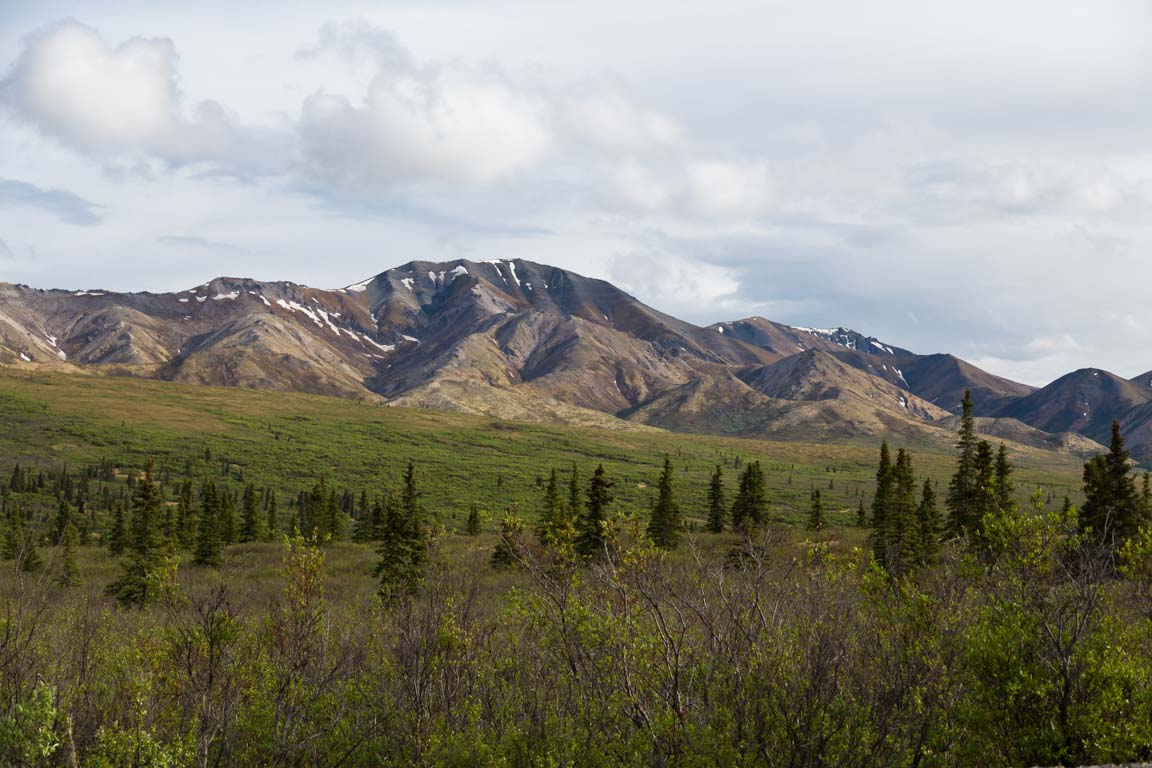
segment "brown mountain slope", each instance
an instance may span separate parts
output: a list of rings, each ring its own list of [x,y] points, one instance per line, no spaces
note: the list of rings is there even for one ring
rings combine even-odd
[[[1152,391],[1108,372],[1088,367],[1066,375],[1027,396],[1002,407],[991,415],[1016,419],[1047,432],[1077,432],[1100,442],[1108,440],[1112,420],[1124,418],[1131,410],[1152,400]]]
[[[740,320],[715,324],[708,327],[722,337],[735,339],[762,348],[779,356],[786,356],[815,349],[831,352],[848,351],[889,356],[904,356],[913,354],[907,350],[885,344],[879,340],[842,327],[831,329],[800,328],[777,323],[761,317],[751,317]]]
[[[1030,394],[1035,388],[992,375],[960,359],[948,354],[919,355],[843,327],[825,330],[792,327],[757,317],[709,326],[721,335],[761,347],[777,355],[788,356],[814,350],[829,352],[855,368],[882,379],[948,411],[957,412],[965,390],[970,390],[978,413],[990,413],[1016,399]]]
[[[889,434],[925,436],[924,426],[948,413],[876,377],[849,366],[828,352],[813,350],[769,365],[745,369],[737,376],[729,372],[690,382],[666,393],[630,412],[628,418],[667,428],[705,432],[790,436],[820,439]]]
[[[923,421],[932,421],[946,416],[947,412],[878,377],[851,366],[831,353],[815,350],[792,356],[770,365],[747,370],[741,374],[741,379],[757,391],[774,398],[812,401],[841,400]]]

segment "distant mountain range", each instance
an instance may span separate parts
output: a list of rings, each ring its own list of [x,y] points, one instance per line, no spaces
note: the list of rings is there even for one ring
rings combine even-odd
[[[607,282],[524,260],[481,262],[458,260],[442,263],[412,262],[339,290],[322,290],[291,283],[222,277],[187,291],[161,294],[44,290],[0,282],[0,364],[106,375],[148,377],[189,383],[311,392],[398,405],[455,410],[515,419],[618,427],[640,424],[682,431],[791,439],[839,439],[876,434],[944,442],[952,439],[963,390],[971,390],[982,433],[1021,444],[1085,454],[1100,450],[1113,418],[1121,419],[1135,456],[1152,460],[1152,372],[1130,381],[1094,368],[1074,372],[1040,389],[995,376],[949,354],[920,355],[846,328],[816,329],[793,327],[756,317],[700,327],[659,312]]]

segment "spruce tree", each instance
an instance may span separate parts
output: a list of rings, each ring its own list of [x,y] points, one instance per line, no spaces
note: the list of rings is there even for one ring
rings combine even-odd
[[[948,532],[952,535],[967,535],[973,532],[979,520],[977,508],[977,477],[976,458],[977,444],[970,391],[966,389],[962,404],[962,413],[957,446],[958,452],[956,470],[950,482],[946,504],[948,511]]]
[[[253,542],[261,537],[259,510],[257,502],[257,491],[254,483],[249,482],[243,491],[241,521],[238,539],[242,542]]]
[[[883,567],[887,567],[888,533],[888,521],[889,511],[894,502],[895,486],[895,471],[891,461],[890,450],[886,441],[882,441],[876,477],[876,489],[872,504],[871,525],[872,530],[870,536],[874,557],[877,563]]]
[[[974,464],[975,468],[975,484],[971,510],[972,518],[967,532],[979,537],[983,530],[985,517],[996,512],[999,507],[1000,494],[997,483],[997,470],[996,459],[991,444],[984,440],[978,442]]]
[[[898,576],[910,572],[921,559],[922,552],[920,528],[916,513],[917,507],[914,476],[911,454],[902,447],[898,451],[893,474],[892,502],[887,512],[886,525],[886,550],[885,565],[889,572]]]
[[[824,512],[823,504],[820,490],[814,490],[811,495],[810,509],[806,526],[807,530],[812,531],[820,531],[825,527]]]
[[[996,455],[994,472],[997,504],[1001,509],[1006,510],[1011,506],[1014,490],[1012,479],[1013,468],[1008,457],[1006,446],[1001,442]]]
[[[217,530],[222,544],[227,545],[236,543],[238,531],[237,529],[233,497],[225,485],[218,490],[218,510]]]
[[[67,501],[62,498],[59,502],[57,509],[57,513],[53,524],[52,535],[52,544],[59,545],[62,543],[64,531],[68,524],[72,522],[71,508]]]
[[[726,503],[723,482],[723,473],[721,465],[717,464],[711,477],[708,494],[708,505],[707,530],[712,533],[722,533],[725,527]]]
[[[24,523],[21,527],[21,541],[18,559],[18,565],[21,571],[28,573],[38,573],[44,564],[40,555],[33,532]]]
[[[935,562],[939,551],[939,543],[941,522],[936,500],[936,495],[931,481],[926,478],[923,485],[921,498],[916,515],[920,533],[920,542],[922,550],[918,559],[918,564],[930,564]]]
[[[490,561],[492,566],[496,568],[510,568],[519,564],[523,557],[523,545],[522,541],[523,529],[523,524],[520,518],[515,515],[509,510],[504,516],[501,526],[501,537],[494,550]]]
[[[279,519],[278,500],[276,491],[269,487],[266,491],[266,538],[271,540],[279,530]]]
[[[199,516],[199,527],[194,551],[193,564],[200,566],[219,567],[222,563],[222,542],[219,529],[220,503],[214,482],[206,480],[201,495],[201,508]]]
[[[759,461],[753,461],[745,466],[740,478],[737,494],[733,502],[731,513],[732,525],[734,530],[746,533],[763,525],[767,518],[767,496],[764,477]]]
[[[658,485],[658,497],[652,513],[648,528],[648,536],[654,545],[662,549],[674,549],[678,543],[683,526],[683,520],[674,496],[673,479],[673,470],[670,458],[666,453],[662,472]]]
[[[579,485],[579,475],[576,463],[573,461],[571,474],[569,479],[568,496],[568,506],[566,512],[568,520],[574,524],[581,519],[582,513],[582,508],[581,491]]]
[[[329,539],[334,540],[338,540],[343,538],[345,534],[345,526],[344,522],[346,517],[343,507],[336,495],[335,488],[330,492],[325,511],[324,524],[325,531]]]
[[[182,547],[189,547],[195,541],[196,524],[195,515],[193,511],[193,485],[191,480],[185,479],[182,484],[178,498],[178,502],[175,529],[177,542]]]
[[[861,496],[858,502],[858,507],[856,513],[856,526],[861,529],[867,527],[867,515],[864,504],[863,497]]]
[[[466,533],[470,536],[477,536],[481,531],[481,523],[479,510],[476,505],[471,505],[466,523]]]
[[[1125,447],[1118,420],[1113,422],[1109,453],[1096,456],[1085,464],[1083,477],[1085,501],[1080,510],[1080,524],[1082,529],[1091,531],[1097,542],[1115,551],[1126,541],[1147,525],[1143,503],[1137,492],[1134,479],[1129,473],[1130,467],[1129,452]]]
[[[113,515],[113,522],[108,535],[108,544],[109,554],[114,557],[119,557],[125,550],[127,543],[127,530],[125,516],[125,511],[123,502],[117,500]]]
[[[549,479],[545,487],[536,533],[539,540],[542,544],[549,546],[556,543],[558,534],[563,524],[564,510],[563,512],[557,471],[554,467],[550,473]]]
[[[590,483],[587,498],[587,503],[580,518],[575,551],[585,556],[591,556],[603,551],[605,543],[605,528],[608,523],[608,508],[614,498],[612,491],[614,484],[608,477],[602,463],[595,470]]]
[[[385,522],[379,553],[381,557],[375,572],[380,581],[380,592],[386,601],[392,602],[415,593],[422,579],[428,551],[428,540],[420,500],[421,494],[417,487],[414,462],[409,460],[405,474],[403,490],[398,504],[390,505]]]
[[[74,524],[70,522],[66,526],[62,538],[62,559],[61,570],[57,578],[57,584],[64,587],[71,587],[79,584],[79,574],[76,559],[76,551],[79,537],[78,532]]]
[[[153,460],[149,460],[142,478],[137,482],[132,505],[132,520],[128,544],[128,559],[122,563],[123,572],[119,578],[107,586],[105,591],[127,605],[142,607],[151,598],[165,560],[159,526],[163,512],[160,491],[154,478],[155,464]]]
[[[393,496],[391,490],[387,490],[383,498],[377,497],[371,508],[370,517],[371,522],[370,529],[371,540],[376,541],[381,540],[385,530],[385,524],[388,516],[387,511],[393,506]]]

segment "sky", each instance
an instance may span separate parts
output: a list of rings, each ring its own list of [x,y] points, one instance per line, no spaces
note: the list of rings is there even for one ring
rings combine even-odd
[[[1040,386],[1077,367],[1099,367],[1130,377],[1152,369],[1152,0],[1024,0],[988,2],[701,0],[331,0],[327,2],[179,0],[0,0],[0,280],[47,288],[169,291],[225,274],[338,288],[411,260],[523,258],[610,280],[657,308],[701,325],[755,315],[803,327],[849,327],[919,353],[951,352],[1000,375]]]

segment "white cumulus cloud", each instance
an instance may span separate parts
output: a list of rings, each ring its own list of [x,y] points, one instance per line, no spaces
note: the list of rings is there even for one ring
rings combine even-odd
[[[103,157],[140,156],[177,164],[207,161],[225,165],[232,171],[255,170],[271,161],[283,140],[269,131],[253,131],[238,125],[223,106],[213,101],[199,102],[186,111],[179,85],[178,55],[171,39],[136,37],[112,46],[96,30],[71,19],[52,24],[27,38],[23,51],[0,87],[2,100],[21,117],[44,133],[81,153]]]
[[[371,183],[386,185],[429,179],[487,183],[532,167],[549,151],[552,141],[541,103],[501,82],[499,78],[459,68],[447,68],[430,71],[382,71],[374,80],[362,102],[357,105],[343,95],[316,93],[304,101],[300,129],[303,146],[312,168],[322,176],[358,186]]]

